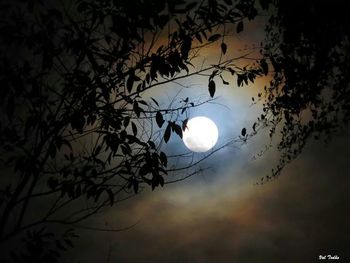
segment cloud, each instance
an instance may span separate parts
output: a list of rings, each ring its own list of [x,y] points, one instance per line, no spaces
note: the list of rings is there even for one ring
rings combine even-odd
[[[215,176],[215,180],[206,180],[207,175],[164,188],[160,188],[153,192],[141,195],[131,202],[126,202],[101,218],[122,225],[131,224],[140,220],[136,226],[126,232],[99,234],[97,240],[105,240],[103,242],[82,246],[79,255],[83,262],[96,262],[97,258],[106,258],[110,249],[112,262],[316,262],[319,255],[338,255],[344,263],[349,257],[348,248],[350,228],[348,222],[350,215],[348,210],[350,179],[348,175],[349,168],[347,154],[350,140],[342,136],[326,147],[315,143],[306,148],[305,152],[294,162],[288,166],[280,178],[263,186],[253,186],[251,179],[259,176],[263,167],[272,167],[269,157],[254,165],[244,166],[244,158],[239,162],[242,164],[215,170],[220,173]],[[89,240],[93,239],[93,234],[89,233]]]

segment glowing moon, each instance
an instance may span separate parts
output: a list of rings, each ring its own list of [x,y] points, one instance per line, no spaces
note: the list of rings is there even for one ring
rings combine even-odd
[[[187,128],[185,130],[183,134],[183,140],[186,147],[192,151],[197,152],[205,152],[209,150],[214,147],[218,139],[218,129],[216,125],[213,121],[206,117],[200,116],[201,117],[196,117],[189,120],[187,124]]]

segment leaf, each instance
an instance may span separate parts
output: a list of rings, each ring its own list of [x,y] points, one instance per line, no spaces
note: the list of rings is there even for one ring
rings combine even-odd
[[[248,74],[248,79],[253,83],[254,83],[255,75],[254,73],[250,72]]]
[[[227,68],[227,69],[231,74],[232,75],[236,74],[235,73],[235,71],[231,68]]]
[[[243,21],[240,21],[237,25],[236,32],[239,33],[243,31],[243,26],[244,28]]]
[[[183,137],[182,129],[180,125],[174,124],[173,127],[175,131],[175,132],[180,138],[184,138]]]
[[[124,127],[126,128],[129,124],[130,121],[130,117],[125,117],[123,123]]]
[[[195,36],[197,40],[201,43],[202,43],[202,38],[200,34],[198,33],[196,33]]]
[[[241,132],[241,134],[244,138],[246,135],[246,128],[243,128]]]
[[[256,132],[256,129],[257,123],[255,122],[252,127],[253,131]]]
[[[131,122],[133,134],[135,137],[137,134],[137,127],[134,122]]]
[[[128,79],[126,84],[127,88],[127,91],[130,93],[133,87],[134,79],[134,73],[135,75],[134,71],[131,71]]]
[[[133,109],[135,113],[137,116],[138,117],[140,117],[141,110],[139,106],[137,101],[135,100],[133,105]]]
[[[148,141],[148,143],[152,149],[156,149],[156,146],[154,142],[152,141]]]
[[[232,5],[232,1],[230,0],[224,0],[224,2],[228,5]]]
[[[162,164],[166,167],[167,167],[167,157],[165,153],[163,152],[161,152],[160,155],[160,160]]]
[[[192,40],[191,37],[187,36],[186,36],[183,41],[181,47],[180,52],[181,50],[181,54],[184,60],[187,60],[189,52],[191,49]]]
[[[260,65],[264,74],[265,74],[265,77],[268,73],[268,65],[265,59],[263,59],[260,61]]]
[[[243,79],[241,74],[237,74],[237,86],[240,87],[242,85]]]
[[[164,136],[164,140],[166,144],[168,141],[169,141],[171,133],[171,126],[169,122],[168,125],[165,131]]]
[[[156,116],[156,122],[159,128],[161,128],[164,123],[165,122],[163,117],[161,113],[159,112],[161,111],[157,111]]]
[[[226,54],[227,49],[227,45],[225,43],[221,43],[221,49],[224,55],[225,54]]]
[[[151,184],[152,190],[152,192],[155,188],[155,187],[159,185],[159,184],[158,180],[154,177],[153,177],[151,182],[152,186]]]
[[[213,97],[215,93],[216,87],[214,80],[210,80],[208,86],[209,93],[211,97]]]
[[[160,175],[159,174],[158,181],[159,179],[159,183],[163,188],[164,184],[164,178]]]
[[[208,38],[209,43],[210,42],[213,42],[219,39],[221,36],[220,34],[215,34],[211,36]]]
[[[182,128],[184,132],[187,127],[188,119],[188,118],[184,120],[182,124]]]

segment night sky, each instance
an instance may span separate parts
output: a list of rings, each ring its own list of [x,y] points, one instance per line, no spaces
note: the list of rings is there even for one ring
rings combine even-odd
[[[293,164],[288,165],[279,178],[262,186],[253,185],[263,171],[271,167],[271,156],[266,156],[257,161],[243,160],[248,157],[244,149],[237,149],[238,153],[227,157],[227,163],[214,168],[215,172],[207,172],[177,184],[158,189],[153,192],[143,193],[131,200],[124,202],[92,221],[96,225],[104,225],[107,221],[109,226],[124,227],[137,223],[133,228],[117,233],[106,233],[82,232],[81,244],[72,253],[83,262],[105,262],[109,258],[114,262],[277,262],[317,262],[319,255],[338,255],[344,263],[348,258],[349,230],[348,191],[350,184],[347,152],[350,145],[349,134],[345,132],[328,145],[311,143]]]

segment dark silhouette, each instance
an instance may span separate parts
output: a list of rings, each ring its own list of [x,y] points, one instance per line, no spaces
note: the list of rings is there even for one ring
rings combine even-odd
[[[339,133],[349,121],[350,115],[350,91],[349,86],[350,78],[349,63],[350,47],[349,42],[350,30],[348,26],[350,21],[345,3],[341,1],[326,2],[313,0],[303,1],[270,1],[260,1],[263,9],[269,9],[272,14],[269,18],[269,22],[266,31],[266,45],[264,49],[265,57],[269,64],[272,77],[272,82],[258,95],[263,97],[264,105],[264,112],[261,117],[269,128],[271,137],[277,132],[282,135],[278,145],[281,155],[278,166],[272,172],[272,177],[268,176],[262,180],[268,180],[278,175],[286,164],[298,156],[309,139],[329,141],[333,135]]]
[[[224,84],[228,83],[220,74],[225,71],[237,76],[239,85],[252,81],[266,70],[264,64],[242,69],[234,67],[235,59],[221,60],[215,65],[210,65],[204,68],[197,68],[190,63],[201,48],[221,40],[221,53],[226,54],[227,46],[224,41],[226,24],[236,25],[236,35],[243,31],[243,19],[252,19],[258,14],[251,1],[242,1],[233,4],[230,0],[222,2],[214,0],[186,2],[177,0],[135,1],[78,1],[9,1],[1,4],[1,105],[1,159],[0,240],[3,244],[22,236],[22,244],[16,245],[24,249],[15,250],[11,258],[17,262],[56,262],[62,250],[73,245],[72,240],[76,235],[71,231],[59,233],[49,225],[55,224],[66,225],[75,228],[82,221],[104,208],[126,199],[149,185],[153,189],[172,181],[166,178],[169,173],[182,172],[181,180],[200,171],[195,169],[197,162],[181,167],[167,167],[173,157],[160,150],[162,142],[168,142],[173,133],[180,137],[186,126],[189,109],[206,102],[194,103],[188,98],[179,101],[171,107],[162,108],[156,99],[145,100],[142,93],[157,86],[199,73],[208,74],[209,80],[208,88],[211,98],[215,95],[216,79],[220,76]]]

